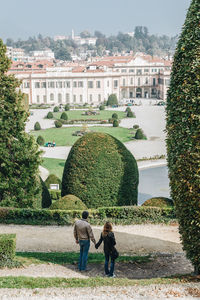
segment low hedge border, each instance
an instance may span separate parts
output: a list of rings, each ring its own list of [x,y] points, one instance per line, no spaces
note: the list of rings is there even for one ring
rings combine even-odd
[[[97,209],[93,209],[89,210],[90,215],[89,218],[89,222],[94,225],[102,225],[105,221],[109,219],[113,224],[117,224],[130,225],[128,224],[163,223],[165,224],[177,222],[175,214],[175,210],[172,208],[141,207],[131,206],[125,207],[102,207]],[[30,209],[8,208],[0,208],[0,223],[9,224],[15,224],[38,225],[72,225],[77,218],[81,218],[82,210],[59,210],[37,209]]]

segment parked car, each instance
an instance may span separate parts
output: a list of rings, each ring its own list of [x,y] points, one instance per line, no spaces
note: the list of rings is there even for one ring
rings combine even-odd
[[[160,106],[165,106],[167,104],[163,101],[160,101],[155,105]]]
[[[48,142],[44,144],[44,147],[55,147],[56,146],[55,142]]]

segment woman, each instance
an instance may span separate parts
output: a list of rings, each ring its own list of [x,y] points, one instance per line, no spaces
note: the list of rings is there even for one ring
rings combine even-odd
[[[95,246],[96,250],[101,245],[102,241],[104,242],[104,246],[105,262],[105,272],[106,276],[111,277],[115,277],[114,273],[115,259],[117,258],[118,254],[118,253],[114,246],[116,245],[115,237],[113,232],[112,231],[112,225],[110,222],[106,222],[103,228],[103,232],[101,234],[100,238],[98,242]],[[110,271],[108,267],[108,266],[110,257],[111,258]]]

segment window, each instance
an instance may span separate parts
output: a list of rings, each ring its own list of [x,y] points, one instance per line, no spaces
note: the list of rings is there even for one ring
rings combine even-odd
[[[43,95],[43,102],[46,103],[47,103],[47,99],[46,95]]]
[[[54,101],[54,94],[52,92],[50,95],[50,101]]]
[[[40,88],[40,82],[35,82],[35,88]]]
[[[92,102],[92,95],[90,93],[90,102]]]
[[[130,74],[131,73],[134,73],[136,71],[133,69],[129,69]]]
[[[153,86],[157,85],[156,84],[156,78],[153,78]]]
[[[140,86],[141,81],[139,77],[138,80],[138,86]]]
[[[144,69],[144,72],[147,73],[149,72],[149,69]]]
[[[41,88],[46,88],[46,82],[42,82],[41,84]]]
[[[145,84],[148,84],[148,77],[146,77],[145,80]]]
[[[123,79],[123,86],[125,86],[125,79]]]
[[[107,87],[109,87],[109,81],[107,81]]]
[[[60,92],[58,95],[58,103],[62,103],[62,94]]]
[[[100,81],[96,81],[96,88],[101,88],[101,82]]]
[[[24,82],[24,88],[30,88],[30,83],[28,82]]]
[[[98,102],[101,102],[101,94],[99,94],[98,97]]]
[[[80,102],[83,102],[83,95],[80,95]]]
[[[70,88],[70,81],[66,81],[65,84],[66,88]]]
[[[68,104],[70,101],[70,97],[69,93],[66,93],[65,99]]]
[[[141,75],[142,73],[142,69],[137,69],[136,73],[137,75]]]
[[[170,84],[170,79],[165,79],[165,85],[169,86]]]
[[[50,81],[49,83],[48,81],[48,88],[55,88],[55,82],[54,81]]]
[[[130,84],[133,85],[133,78],[131,76]]]
[[[93,88],[93,81],[88,81],[88,88]]]
[[[122,69],[121,72],[122,73],[126,73],[128,71],[126,69]]]
[[[76,103],[76,95],[73,95],[73,102]]]
[[[117,88],[118,86],[118,80],[114,80],[114,88]]]
[[[37,95],[37,103],[40,103],[40,97],[41,96]]]
[[[83,87],[83,81],[78,81],[78,87],[84,88]]]
[[[77,86],[77,82],[75,80],[73,83],[73,87],[76,88]]]
[[[157,72],[157,69],[152,69],[152,72],[155,72],[153,73]]]
[[[155,97],[156,93],[156,89],[152,88],[152,95],[154,95]]]
[[[58,81],[57,83],[56,81],[56,87],[58,88],[62,88],[62,81]]]

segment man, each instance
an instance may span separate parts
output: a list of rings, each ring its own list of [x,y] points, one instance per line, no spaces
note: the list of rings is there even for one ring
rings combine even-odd
[[[87,263],[88,253],[90,246],[90,239],[95,245],[96,243],[92,230],[92,229],[90,225],[87,220],[89,215],[88,211],[83,211],[82,215],[82,219],[75,222],[74,229],[74,235],[77,245],[79,242],[80,248],[80,254],[78,267],[80,271],[87,271],[86,267]]]

